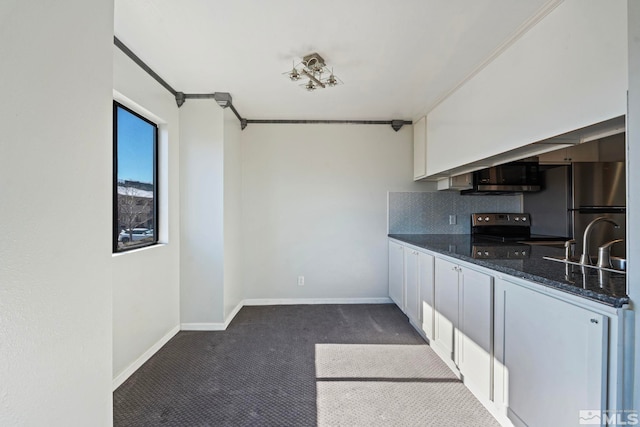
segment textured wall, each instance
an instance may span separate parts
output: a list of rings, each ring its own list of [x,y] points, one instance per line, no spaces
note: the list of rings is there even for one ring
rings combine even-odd
[[[353,298],[384,297],[388,296],[387,269],[387,192],[392,191],[422,191],[431,185],[412,182],[412,126],[406,126],[396,133],[389,126],[355,125],[250,125],[242,132],[243,226],[244,281],[246,286],[245,298]],[[298,275],[306,276],[305,286],[297,286]]]
[[[441,191],[437,192],[389,192],[389,234],[465,234],[470,232],[470,214],[476,212],[521,212],[522,206],[522,195],[494,196],[461,196],[458,192],[448,191]],[[457,225],[449,225],[449,215],[456,215]]]
[[[223,109],[224,123],[224,190],[224,210],[223,214],[224,242],[224,317],[225,321],[243,298],[244,292],[242,281],[242,263],[243,257],[241,241],[242,231],[242,192],[241,153],[241,133],[240,122],[230,108]]]
[[[62,0],[54,2],[32,2],[1,0],[0,5],[0,92],[4,98],[0,105],[0,287],[0,426],[111,426],[111,353],[111,267],[112,84],[113,4],[112,0]]]
[[[113,46],[114,74],[113,82],[116,100],[153,121],[159,125],[159,159],[158,188],[159,210],[159,238],[161,245],[114,255],[111,259],[115,273],[113,277],[113,375],[117,385],[120,380],[119,376],[153,345],[157,343],[179,325],[179,267],[180,257],[179,170],[178,110],[174,97],[117,48]]]
[[[224,224],[224,152],[223,111],[213,100],[205,99],[187,100],[180,110],[180,190],[181,218],[180,313],[181,323],[200,324],[222,323],[224,319]]]

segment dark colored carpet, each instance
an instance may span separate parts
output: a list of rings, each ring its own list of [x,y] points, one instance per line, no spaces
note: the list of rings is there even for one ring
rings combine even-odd
[[[408,323],[407,319],[394,304],[377,305],[309,305],[244,307],[225,332],[180,332],[114,392],[114,426],[357,426],[447,426],[493,426],[498,424],[437,357]]]

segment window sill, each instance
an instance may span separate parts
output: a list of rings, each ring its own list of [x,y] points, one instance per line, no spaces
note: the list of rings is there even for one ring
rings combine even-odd
[[[167,243],[160,242],[153,245],[146,246],[139,248],[133,249],[126,251],[112,253],[112,257],[119,257],[125,255],[151,250],[162,247],[168,246],[168,243]]]

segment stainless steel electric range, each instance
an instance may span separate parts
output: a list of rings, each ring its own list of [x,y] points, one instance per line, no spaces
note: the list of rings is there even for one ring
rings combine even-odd
[[[531,233],[531,216],[527,213],[473,213],[471,217],[472,246],[471,251],[472,257],[482,259],[524,259],[529,257],[530,251],[530,246],[539,244],[562,247],[567,238],[558,236],[539,235]]]

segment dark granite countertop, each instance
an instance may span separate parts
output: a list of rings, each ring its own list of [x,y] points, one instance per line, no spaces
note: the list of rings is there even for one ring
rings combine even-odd
[[[418,234],[389,234],[388,237],[422,248],[520,278],[563,291],[618,308],[630,302],[626,292],[626,275],[611,272],[601,286],[598,270],[590,268],[583,269],[579,266],[568,266],[563,263],[543,259],[543,256],[564,257],[564,249],[535,245],[529,246],[529,256],[524,259],[476,259],[471,257],[472,240],[470,235]]]

